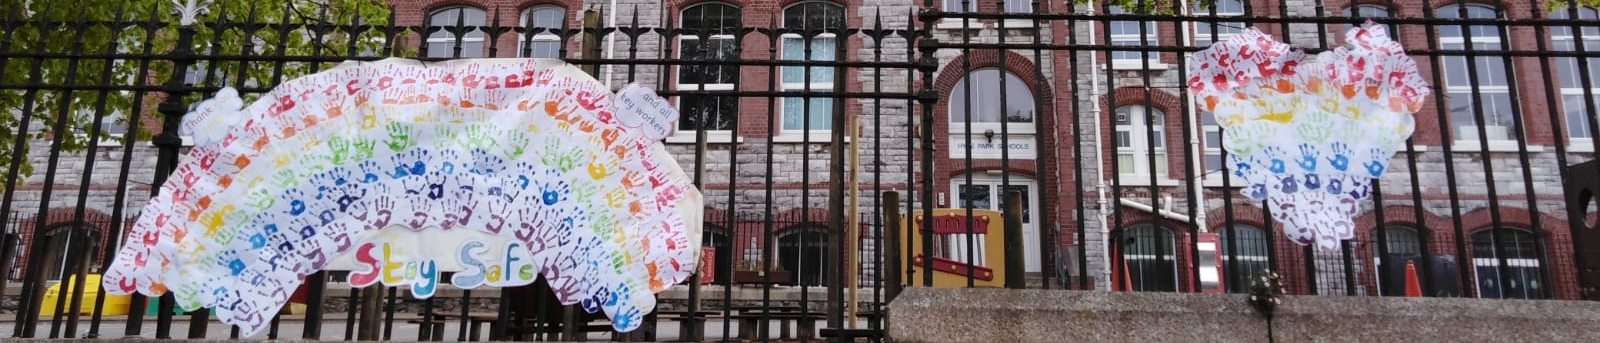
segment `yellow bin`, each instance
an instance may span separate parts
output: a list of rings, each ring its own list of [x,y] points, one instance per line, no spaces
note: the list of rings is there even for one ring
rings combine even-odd
[[[57,301],[64,289],[69,296],[64,304],[69,307],[72,299],[70,297],[75,276],[69,276],[65,282],[58,283],[47,288],[39,312],[41,316],[51,316],[55,314]],[[102,295],[98,286],[101,282],[101,276],[97,274],[89,274],[85,277],[88,282],[84,289],[84,296],[78,310],[79,314],[89,315],[93,313],[96,299]],[[130,295],[111,295],[106,298],[103,310],[103,315],[127,315],[130,303]]]

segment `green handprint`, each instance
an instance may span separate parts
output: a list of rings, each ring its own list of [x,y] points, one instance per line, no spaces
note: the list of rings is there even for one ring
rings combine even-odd
[[[277,172],[273,174],[272,179],[273,183],[280,188],[287,188],[295,186],[298,182],[297,171],[293,167],[288,169],[281,169]]]
[[[436,141],[446,145],[445,147],[457,147],[460,145],[458,139],[459,133],[448,126],[442,125],[435,128]]]
[[[369,138],[361,137],[352,140],[351,145],[354,149],[354,160],[358,161],[362,161],[370,159],[374,156],[375,140]]]
[[[1262,148],[1274,133],[1267,123],[1259,121],[1253,121],[1237,125],[1224,131],[1224,143],[1228,151],[1241,156],[1249,156],[1256,150]]]
[[[467,127],[465,135],[462,137],[463,143],[462,145],[468,149],[483,149],[487,150],[493,148],[495,145],[493,129],[487,125],[472,125]]]
[[[392,122],[388,124],[388,137],[385,142],[392,152],[403,152],[408,150],[416,143],[415,138],[412,134],[412,128],[399,122]]]
[[[515,130],[507,130],[502,132],[502,137],[506,137],[504,144],[507,148],[506,156],[511,160],[518,160],[522,155],[526,153],[526,146],[530,143],[527,135]]]
[[[347,163],[351,154],[351,143],[349,139],[338,136],[334,136],[327,140],[327,144],[331,151],[329,158],[330,162],[335,165],[342,165]]]
[[[1303,113],[1295,120],[1294,125],[1302,140],[1304,142],[1320,145],[1327,141],[1332,135],[1335,128],[1333,119],[1328,113],[1319,111],[1310,111],[1307,113]]]
[[[248,193],[246,200],[248,205],[257,211],[264,211],[270,208],[276,202],[276,197],[272,196],[266,189],[259,188]]]
[[[572,188],[573,199],[582,204],[589,204],[596,195],[595,187],[587,187],[575,185]],[[599,209],[590,209],[591,212]]]

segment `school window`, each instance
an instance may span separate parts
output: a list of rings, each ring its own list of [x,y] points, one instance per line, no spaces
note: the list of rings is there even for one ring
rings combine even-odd
[[[1448,98],[1447,105],[1453,125],[1451,135],[1457,142],[1470,143],[1466,146],[1475,146],[1480,140],[1497,141],[1508,141],[1514,139],[1513,107],[1517,104],[1511,100],[1508,76],[1509,67],[1503,56],[1475,56],[1469,61],[1467,56],[1442,56],[1445,73],[1445,89]],[[1443,25],[1438,28],[1440,48],[1444,50],[1463,51],[1469,48],[1474,51],[1501,51],[1508,45],[1501,38],[1497,27],[1490,25]],[[1492,19],[1499,15],[1494,8],[1484,5],[1470,4],[1464,7],[1466,18]],[[1451,5],[1437,9],[1437,16],[1443,18],[1462,18],[1463,7]],[[1483,121],[1477,120],[1480,114]]]
[[[781,59],[792,61],[837,61],[836,53],[839,46],[838,34],[844,27],[844,8],[835,4],[822,2],[807,2],[788,7],[784,12],[782,27],[791,31],[781,36]],[[782,132],[800,134],[807,132],[822,133],[832,130],[832,119],[835,114],[835,103],[833,98],[825,96],[813,97],[785,97],[782,102]],[[830,92],[834,90],[838,69],[833,67],[805,66],[784,66],[780,76],[782,90],[786,92]],[[824,135],[812,137],[813,141],[828,138]]]
[[[1380,5],[1364,4],[1354,6],[1344,11],[1344,16],[1352,18],[1365,18],[1362,22],[1373,19],[1390,18],[1391,14],[1389,8]],[[1400,37],[1398,26],[1391,23],[1384,25],[1391,40],[1400,41]],[[1338,37],[1343,37],[1345,31],[1355,26],[1347,26],[1342,30],[1335,32],[1330,32],[1330,34],[1337,34]]]
[[[681,27],[687,30],[679,36],[679,55],[687,63],[679,67],[676,87],[681,91],[731,91],[736,89],[738,66],[699,64],[695,62],[737,59],[735,35],[740,27],[741,14],[739,8],[721,3],[705,3],[683,10],[681,17]],[[680,110],[679,131],[731,131],[738,112],[737,97],[706,94],[684,95],[678,98]],[[693,132],[677,136],[695,137]]]
[[[1159,45],[1156,22],[1140,20],[1141,21],[1118,20],[1109,22],[1110,45],[1119,46],[1138,47]],[[1147,59],[1152,66],[1158,63],[1159,53],[1154,52],[1131,50],[1116,50],[1111,52],[1111,57],[1113,64],[1121,64],[1127,68],[1141,68],[1144,63],[1141,59]],[[1119,6],[1110,6],[1108,14],[1131,14]]]
[[[521,46],[520,52],[523,57],[540,58],[559,58],[561,43],[561,38],[552,31],[562,29],[564,22],[564,9],[558,6],[543,5],[531,7],[522,13],[522,25],[527,31],[518,39]]]
[[[1114,141],[1117,151],[1117,170],[1123,184],[1138,183],[1148,184],[1153,171],[1157,180],[1165,180],[1167,173],[1167,158],[1165,148],[1164,115],[1162,111],[1139,106],[1124,106],[1115,110],[1115,119]],[[1153,156],[1154,164],[1150,161]]]
[[[1195,23],[1195,46],[1206,46],[1218,41],[1225,41],[1235,35],[1241,33],[1246,26],[1245,22],[1229,21],[1223,21],[1211,22],[1209,18],[1200,20]],[[1243,0],[1218,0],[1213,2],[1211,6],[1201,6],[1197,1],[1193,11],[1195,15],[1205,17],[1215,15],[1219,20],[1229,17],[1241,17],[1245,15]]]
[[[1600,108],[1600,57],[1588,57],[1586,62],[1587,71],[1577,57],[1557,57],[1554,62],[1556,66],[1556,75],[1560,85],[1561,105],[1565,119],[1564,124],[1568,138],[1573,141],[1587,141],[1593,139],[1594,134],[1591,130],[1591,121],[1595,114],[1592,109]],[[1575,32],[1569,25],[1556,25],[1550,27],[1552,48],[1557,51],[1577,51],[1581,32],[1583,52],[1590,53],[1600,52],[1600,25],[1586,25],[1578,27],[1581,31]],[[1553,10],[1550,14],[1551,19],[1570,19],[1575,11],[1578,17],[1590,23],[1600,22],[1596,7],[1580,7],[1575,10],[1568,8]],[[1592,148],[1581,143],[1574,145],[1574,148]],[[1584,77],[1586,71],[1589,77]]]
[[[478,58],[485,57],[484,49],[486,38],[485,32],[478,28],[485,25],[486,12],[481,9],[470,7],[459,6],[443,8],[430,12],[427,24],[430,30],[436,30],[429,34],[425,42],[427,50],[426,57],[433,58]]]

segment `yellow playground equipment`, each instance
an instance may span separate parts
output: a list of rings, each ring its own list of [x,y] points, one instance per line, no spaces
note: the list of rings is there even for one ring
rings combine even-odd
[[[970,274],[975,287],[1003,287],[1006,273],[1004,254],[1005,234],[1003,218],[1001,212],[989,210],[970,210],[962,208],[950,209],[934,209],[931,220],[931,239],[933,287],[967,287],[967,279]],[[922,211],[916,211],[910,215],[916,220],[903,221],[900,238],[908,243],[901,246],[909,250],[911,258],[909,262],[916,275],[909,285],[918,286],[923,274],[924,260],[920,225],[930,222]]]
[[[39,312],[39,316],[55,316],[57,301],[63,292],[68,292],[68,297],[64,306],[71,306],[70,292],[72,292],[76,275],[66,277],[66,281],[58,283],[47,288]],[[104,295],[100,290],[101,276],[97,274],[87,274],[85,278],[87,282],[84,289],[84,296],[77,310],[78,314],[87,315],[92,314],[97,298]],[[128,313],[130,301],[130,295],[111,295],[106,297],[102,315],[124,315]],[[63,310],[63,314],[69,313]]]

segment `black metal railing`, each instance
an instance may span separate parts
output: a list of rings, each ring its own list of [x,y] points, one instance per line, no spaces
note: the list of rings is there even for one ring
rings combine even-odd
[[[1595,212],[1568,180],[1586,180],[1598,148],[1600,33],[1595,10],[1573,1],[1525,1],[1396,3],[1316,1],[1309,7],[1268,0],[1058,2],[954,0],[903,6],[803,2],[768,14],[719,3],[699,8],[627,6],[615,8],[618,20],[574,8],[556,25],[528,25],[520,8],[482,8],[403,17],[260,8],[203,15],[197,23],[180,22],[165,9],[120,9],[105,18],[64,7],[0,16],[0,119],[9,127],[0,212],[6,216],[0,288],[16,300],[13,337],[173,336],[172,328],[186,325],[188,338],[238,338],[203,310],[180,313],[171,298],[116,300],[94,284],[79,283],[45,303],[46,290],[63,280],[101,273],[138,212],[176,166],[187,147],[178,124],[190,106],[228,86],[250,99],[282,82],[353,60],[521,57],[550,53],[534,43],[556,41],[555,54],[616,88],[639,81],[679,104],[686,123],[666,143],[706,197],[704,246],[713,248],[714,277],[667,289],[645,328],[617,339],[767,340],[768,321],[824,322],[822,335],[881,340],[887,301],[902,287],[933,286],[937,272],[963,279],[952,287],[981,287],[978,270],[1012,261],[1007,287],[1092,290],[1202,292],[1199,240],[1216,235],[1222,292],[1243,292],[1254,275],[1270,270],[1282,274],[1291,294],[1405,296],[1413,285],[1422,296],[1548,299],[1593,298],[1583,257],[1597,249],[1573,238]],[[1292,243],[1262,203],[1240,195],[1241,179],[1231,178],[1220,125],[1192,106],[1184,81],[1196,71],[1187,56],[1250,26],[1313,54],[1341,45],[1343,29],[1369,19],[1392,28],[1433,88],[1413,135],[1361,208],[1356,236],[1331,253]],[[415,300],[398,288],[350,288],[342,271],[309,276],[300,293],[311,306],[274,316],[267,338],[342,339],[582,339],[611,330],[573,306],[560,306],[539,284],[517,289],[442,290],[431,299]],[[997,211],[1022,239],[999,250],[1011,258],[987,259],[981,221],[962,221],[959,235],[909,242],[901,227],[940,208]],[[969,262],[933,272],[935,258]],[[815,326],[797,324],[806,340],[819,333]]]

